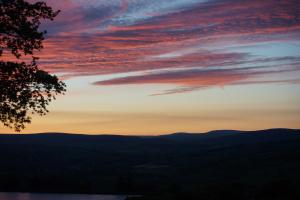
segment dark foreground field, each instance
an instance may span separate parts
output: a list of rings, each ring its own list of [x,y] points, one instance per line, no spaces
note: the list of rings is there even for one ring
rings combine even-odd
[[[35,192],[57,192],[80,193],[140,194],[146,196],[142,199],[186,199],[190,200],[197,199],[250,199],[273,200],[300,199],[300,130],[272,129],[268,130],[250,132],[232,131],[216,131],[205,134],[195,134],[179,133],[170,135],[153,137],[136,137],[101,135],[95,136],[64,134],[6,135],[0,135],[0,191]]]

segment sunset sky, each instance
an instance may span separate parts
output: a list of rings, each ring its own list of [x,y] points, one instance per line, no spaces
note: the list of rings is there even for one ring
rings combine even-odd
[[[40,57],[39,66],[44,69],[61,77],[67,83],[67,94],[59,97],[49,107],[50,113],[45,117],[33,116],[32,124],[28,125],[23,133],[50,132],[59,132],[101,134],[163,134],[175,132],[202,132],[218,129],[228,129],[251,130],[280,127],[285,128],[300,128],[300,0],[85,0],[46,0],[47,4],[62,11],[54,21],[44,22],[42,28],[48,31],[43,50],[35,54]],[[10,133],[13,131],[0,125],[0,133]]]

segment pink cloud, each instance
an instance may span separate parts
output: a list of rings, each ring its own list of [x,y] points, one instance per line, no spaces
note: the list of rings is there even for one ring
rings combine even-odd
[[[165,13],[157,13],[145,19],[141,19],[134,22],[127,21],[120,23],[115,23],[121,18],[135,5],[123,0],[114,7],[99,7],[93,6],[85,7],[73,1],[64,1],[60,3],[56,1],[48,1],[51,5],[63,11],[53,24],[47,24],[51,36],[45,42],[45,48],[40,54],[40,65],[45,69],[54,73],[65,73],[66,77],[79,76],[111,74],[127,72],[137,72],[147,70],[159,70],[163,69],[174,70],[181,68],[187,68],[233,67],[240,68],[247,65],[272,63],[281,58],[275,57],[273,61],[268,61],[263,57],[259,59],[248,53],[238,51],[244,44],[263,44],[267,42],[285,42],[299,40],[300,32],[300,7],[296,6],[297,1],[288,0],[284,1],[267,0],[227,1],[220,0],[201,3],[192,7],[186,7],[175,12]],[[211,73],[194,76],[187,76],[183,73],[170,80],[170,76],[164,80],[162,75],[160,79],[150,80],[148,75],[144,81],[134,81],[132,77],[122,80],[126,83],[142,84],[146,81],[163,84],[165,83],[193,87],[201,85],[226,85],[239,82],[250,77],[252,73],[239,75],[223,73],[215,75]],[[286,58],[284,64],[293,63],[296,60]],[[226,49],[226,45],[234,45],[235,49],[230,51]]]

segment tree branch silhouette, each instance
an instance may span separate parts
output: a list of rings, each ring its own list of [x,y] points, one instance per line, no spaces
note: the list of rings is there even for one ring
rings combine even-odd
[[[6,126],[18,132],[25,128],[25,124],[31,123],[31,114],[35,114],[44,115],[48,112],[47,107],[52,100],[55,100],[55,96],[59,94],[64,94],[66,86],[62,81],[59,81],[58,77],[38,68],[37,62],[38,58],[34,56],[34,51],[38,51],[44,48],[42,44],[46,31],[40,31],[41,20],[47,19],[52,20],[57,16],[60,11],[55,11],[44,2],[29,3],[24,0],[0,0],[0,121]],[[28,61],[22,61],[20,57],[26,57]]]

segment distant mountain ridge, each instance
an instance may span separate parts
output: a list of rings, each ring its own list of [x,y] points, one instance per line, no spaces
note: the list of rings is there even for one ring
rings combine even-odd
[[[295,129],[277,128],[275,129],[269,129],[253,131],[225,130],[218,130],[205,133],[188,133],[182,132],[164,135],[152,136],[143,136],[121,135],[111,135],[107,134],[95,135],[75,134],[65,133],[47,133],[25,134],[0,134],[0,142],[9,141],[13,143],[18,142],[25,142],[44,143],[42,142],[51,143],[74,142],[78,144],[92,143],[106,146],[109,144],[128,144],[133,145],[141,143],[153,144],[156,143],[164,144],[182,143],[192,143],[201,145],[222,144],[231,145],[248,144],[262,142],[274,142],[289,139],[300,138],[300,129]]]
[[[191,133],[181,132],[167,135],[163,135],[159,137],[176,138],[185,138],[189,137],[194,138],[196,137],[201,138],[199,137],[206,138],[212,138],[225,137],[243,134],[285,134],[296,133],[300,133],[300,129],[277,128],[276,128],[272,128],[274,129],[267,129],[251,131],[231,130],[217,130],[211,131],[204,133]]]
[[[151,137],[171,137],[192,136],[210,136],[208,137],[223,136],[234,135],[242,133],[292,133],[290,132],[299,133],[300,129],[280,128],[271,128],[269,129],[253,130],[249,131],[241,130],[214,130],[206,132],[200,133],[181,132],[177,132],[168,134],[156,135],[132,135],[112,134],[93,134],[75,133],[55,132],[46,132],[27,134],[17,133],[19,134],[11,133],[6,133],[0,134],[0,136],[11,135],[42,135],[40,134],[47,135],[55,135],[59,136],[64,135],[88,136],[99,136],[108,137],[110,136],[115,137],[113,136],[120,137],[140,137],[144,138]]]
[[[219,130],[201,134],[189,133],[176,133],[167,135],[153,136],[92,135],[53,133],[29,134],[0,134],[0,191],[21,192],[53,192],[117,194],[121,193],[130,194],[142,194],[169,195],[173,197],[160,199],[176,199],[175,196],[183,195],[181,199],[194,199],[187,196],[191,195],[195,199],[224,199],[224,191],[238,195],[238,199],[248,200],[253,199],[273,199],[274,191],[280,191],[280,199],[292,199],[287,197],[298,191],[300,196],[300,191],[296,189],[300,179],[300,130],[290,129],[266,129],[268,130],[249,131]]]

